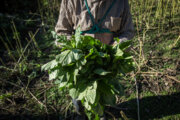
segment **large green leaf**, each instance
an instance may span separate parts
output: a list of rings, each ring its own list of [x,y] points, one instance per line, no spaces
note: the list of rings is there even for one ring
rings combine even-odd
[[[90,47],[91,45],[91,47],[95,45],[95,39],[93,37],[89,36],[83,36],[82,39],[83,44],[82,42],[83,46]]]
[[[57,87],[61,90],[65,89],[64,88],[68,87],[68,85],[69,85],[67,81],[61,81],[63,80],[56,79],[55,84],[59,86]]]
[[[74,84],[78,83],[77,82],[77,78],[79,70],[77,69],[75,69],[73,75]]]
[[[42,66],[41,69],[42,71],[46,71],[51,69],[57,66],[58,66],[58,62],[55,61],[57,60],[53,60],[49,62]]]
[[[86,95],[87,87],[88,86],[87,81],[86,82],[84,78],[83,80],[79,81],[81,80],[78,81],[77,86],[79,90],[79,93],[78,100],[84,100]]]
[[[57,78],[58,76],[59,70],[55,70],[49,74],[49,80],[53,80]]]
[[[67,65],[79,60],[83,55],[81,51],[82,50],[75,49],[71,49],[73,50],[67,50],[61,53],[60,55],[56,56],[56,61],[58,61],[58,63],[59,63],[63,66],[67,66]]]
[[[119,48],[124,51],[125,50],[131,46],[132,41],[130,40],[126,40],[128,41],[125,41],[120,44],[119,43]]]
[[[94,71],[91,71],[95,68],[94,63],[96,62],[92,61],[87,61],[86,65],[85,65],[82,67],[80,72],[81,74],[81,75],[85,76],[83,75],[89,76],[89,72],[90,74]]]
[[[91,85],[93,86],[88,86],[87,90],[86,91],[86,99],[89,103],[94,104],[94,103],[96,99],[96,94],[97,86],[97,82],[96,81]]]
[[[96,97],[96,89],[92,88],[94,89],[88,89],[87,92],[86,96],[86,100],[92,104],[94,104]]]
[[[86,85],[85,83],[83,87],[82,85],[79,86],[81,90],[79,90],[79,95],[78,99],[81,100],[85,99],[86,101],[87,102],[93,104],[95,103],[97,91],[97,83],[95,80],[93,83],[89,83],[86,87]]]
[[[109,85],[110,82],[107,82],[107,83],[103,80],[99,82],[102,83],[98,85],[100,86],[98,86],[100,91],[101,99],[103,104],[110,105],[114,105],[116,100],[113,90],[111,87],[110,83]]]
[[[85,90],[80,92],[78,98],[78,100],[83,100],[85,98],[87,91],[86,93],[86,88]]]
[[[80,70],[86,65],[87,61],[86,59],[80,59],[80,60],[76,62],[76,67],[79,71]]]
[[[69,94],[73,99],[77,99],[79,93],[78,92],[75,88],[71,88],[73,89],[70,89]]]
[[[59,89],[63,88],[69,83],[65,82],[61,82],[59,85]]]
[[[117,48],[117,50],[115,54],[115,56],[120,57],[124,56],[123,55],[123,51],[121,49]]]
[[[91,104],[88,104],[90,103],[86,101],[84,104],[84,106],[89,112],[91,109]]]

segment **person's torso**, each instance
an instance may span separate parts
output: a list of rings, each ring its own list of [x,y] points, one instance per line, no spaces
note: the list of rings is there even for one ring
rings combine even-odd
[[[73,15],[72,16],[72,21],[74,24],[74,29],[76,29],[80,26],[82,31],[90,30],[93,26],[93,21],[92,21],[85,4],[84,0],[71,0],[68,2],[72,2]],[[103,29],[107,29],[112,32],[117,32],[120,30],[121,26],[123,11],[125,6],[124,5],[124,0],[116,0],[115,4],[113,5],[111,9],[108,13],[106,17],[99,26],[99,27]],[[92,16],[93,15],[96,25],[101,20],[106,13],[107,11],[110,7],[113,1],[114,0],[87,0]],[[103,42],[107,44],[111,43],[110,39],[113,39],[113,34],[109,33],[104,33],[100,34],[96,33],[98,34],[86,34],[91,36],[101,40],[101,41],[104,40]]]

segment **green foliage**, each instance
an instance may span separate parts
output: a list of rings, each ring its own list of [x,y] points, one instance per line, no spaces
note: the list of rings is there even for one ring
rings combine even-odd
[[[121,84],[117,82],[114,78],[121,73],[125,74],[133,70],[134,66],[133,62],[132,57],[128,52],[123,52],[130,46],[130,41],[125,42],[122,44],[114,46],[106,45],[100,42],[100,41],[89,36],[80,36],[80,28],[76,32],[75,36],[72,36],[71,40],[67,40],[66,36],[57,36],[53,31],[53,36],[58,39],[61,44],[61,50],[60,54],[56,55],[55,59],[42,66],[42,70],[49,70],[49,80],[55,80],[59,85],[60,90],[65,88],[69,90],[69,95],[74,99],[81,100],[82,104],[85,106],[86,110],[98,115],[103,115],[104,105],[114,105],[116,100],[115,96],[118,92],[120,90],[117,84]]]

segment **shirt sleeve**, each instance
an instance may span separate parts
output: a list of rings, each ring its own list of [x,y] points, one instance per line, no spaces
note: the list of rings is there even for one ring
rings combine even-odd
[[[73,31],[74,31],[73,29],[73,25],[72,18],[73,12],[71,0],[62,0],[60,8],[60,12],[57,24],[56,25],[55,30],[58,35],[66,35],[69,39],[70,37],[71,36]],[[58,41],[54,42],[57,44],[56,42]]]
[[[132,17],[130,12],[130,8],[129,5],[128,0],[124,0],[125,4],[124,7],[124,11],[123,13],[121,25],[119,39],[120,37],[120,43],[121,43],[128,40],[132,39],[134,36],[134,27],[132,21]]]

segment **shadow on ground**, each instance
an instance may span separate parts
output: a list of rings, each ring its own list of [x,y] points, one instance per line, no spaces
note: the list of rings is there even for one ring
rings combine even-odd
[[[141,120],[158,119],[162,118],[162,117],[175,115],[180,114],[180,91],[179,93],[175,93],[170,95],[166,95],[158,96],[147,97],[140,99],[140,112]],[[128,118],[137,119],[137,104],[136,99],[133,99],[122,103],[117,106],[119,108],[127,108],[122,110]],[[116,118],[120,118],[121,117],[120,112],[121,111],[120,109],[118,110],[114,108],[108,108],[108,111],[112,113]]]
[[[163,117],[168,116],[180,114],[180,91],[179,93],[175,93],[170,95],[166,95],[158,96],[147,97],[140,99],[140,110],[141,120],[159,119]],[[0,114],[0,120],[64,120],[56,114],[54,115],[31,115],[31,113],[27,113],[27,115],[7,115],[9,114],[4,115]],[[137,108],[136,99],[133,99],[122,103],[117,106],[119,108],[127,108],[122,110],[128,118],[130,118],[136,120],[137,118]],[[117,118],[121,118],[120,109],[110,107],[106,109],[112,114]],[[110,116],[109,117],[110,119]]]

